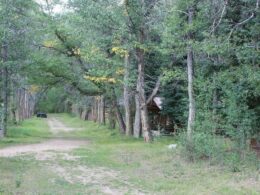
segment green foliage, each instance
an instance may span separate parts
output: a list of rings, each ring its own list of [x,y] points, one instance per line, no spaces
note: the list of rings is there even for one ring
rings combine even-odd
[[[192,147],[192,151],[186,151],[192,153],[188,154],[186,155],[189,156],[194,160],[203,159],[211,159],[217,160],[215,159],[223,155],[224,151],[228,149],[228,147],[225,143],[223,138],[221,137],[217,137],[210,133],[202,132],[197,132],[193,134],[192,141],[192,146],[188,146],[188,144],[185,133],[180,135],[180,138],[184,148],[191,147]]]
[[[215,144],[216,135],[222,135],[234,141],[233,150],[245,151],[248,146],[248,140],[253,136],[259,135],[260,131],[259,126],[259,77],[259,59],[256,54],[258,51],[255,46],[259,44],[259,39],[255,37],[256,33],[253,29],[256,22],[259,22],[259,16],[248,19],[253,10],[257,10],[255,3],[244,1],[229,2],[225,5],[225,1],[204,1],[176,1],[165,21],[166,29],[163,35],[164,46],[174,57],[173,68],[165,74],[165,79],[168,81],[167,86],[176,80],[180,74],[176,74],[176,67],[185,66],[187,53],[186,49],[188,44],[192,45],[194,54],[195,66],[194,72],[195,76],[194,81],[194,86],[196,105],[196,122],[194,136],[194,155],[211,157],[218,153],[225,156]],[[192,7],[194,11],[193,24],[188,26],[187,10]],[[179,107],[175,105],[173,113],[179,112],[186,113],[185,107]],[[181,101],[186,98],[185,90],[181,91],[181,86],[175,94],[179,92]],[[189,42],[186,37],[189,31],[191,33],[193,42]],[[183,87],[186,87],[186,82],[182,82]],[[238,24],[245,21],[243,25]],[[176,96],[171,95],[176,100]],[[181,79],[185,80],[185,76]],[[197,151],[199,155],[195,155]]]
[[[64,89],[56,87],[51,89],[45,94],[42,94],[42,97],[39,97],[38,103],[36,109],[36,111],[51,113],[56,113],[65,112],[66,105],[66,101],[65,101],[68,97],[68,96],[64,90]]]
[[[180,134],[180,140],[183,147],[182,151],[185,158],[189,157],[189,160],[196,161],[205,160],[209,161],[213,165],[223,165],[229,168],[230,171],[235,172],[240,172],[247,168],[251,167],[252,169],[259,170],[259,160],[256,154],[247,148],[241,148],[236,145],[236,143],[227,138],[223,136],[217,136],[209,132],[194,132],[192,139],[192,145],[187,141],[186,134]]]

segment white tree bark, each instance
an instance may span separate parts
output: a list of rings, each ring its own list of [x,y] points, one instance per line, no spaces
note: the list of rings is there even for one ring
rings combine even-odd
[[[193,85],[193,70],[194,66],[193,61],[193,53],[192,46],[190,45],[188,45],[187,52],[187,63],[188,81],[188,88],[189,106],[189,112],[188,121],[187,134],[187,138],[190,143],[191,143],[195,120],[195,103]],[[188,14],[189,12],[189,16],[188,21],[189,25],[192,25],[193,21],[193,10],[194,9],[190,8]],[[188,40],[191,40],[191,35],[189,32],[189,36]]]

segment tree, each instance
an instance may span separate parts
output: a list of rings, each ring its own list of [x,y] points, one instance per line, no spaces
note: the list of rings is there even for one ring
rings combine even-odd
[[[17,81],[20,85],[22,79],[18,76],[22,73],[20,71],[27,58],[28,52],[30,50],[28,37],[31,36],[31,27],[27,24],[32,23],[31,16],[35,14],[36,4],[32,1],[4,1],[6,0],[0,2],[1,19],[0,23],[1,47],[1,66],[2,80],[1,87],[2,89],[3,109],[1,110],[3,121],[0,125],[3,131],[0,134],[6,134],[7,126],[7,122],[9,117],[12,104],[17,102],[9,102],[15,99],[10,96],[17,90],[15,89],[21,86],[15,84]],[[27,48],[22,50],[23,47]]]
[[[192,46],[188,44],[187,53],[187,63],[188,81],[188,87],[189,105],[189,115],[188,119],[187,136],[188,142],[192,143],[192,134],[194,129],[195,121],[195,101],[194,97],[193,80],[194,75],[193,74],[194,71],[193,52]],[[191,27],[193,24],[194,10],[193,6],[192,6],[188,8],[188,23]],[[192,41],[192,32],[188,32],[188,42]]]

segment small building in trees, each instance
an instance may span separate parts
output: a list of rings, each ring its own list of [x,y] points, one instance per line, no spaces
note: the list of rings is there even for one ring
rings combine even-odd
[[[173,119],[171,119],[171,117],[165,114],[163,114],[163,104],[164,98],[160,97],[155,97],[148,105],[148,109],[150,120],[150,126],[152,130],[157,131],[174,132],[174,126]]]

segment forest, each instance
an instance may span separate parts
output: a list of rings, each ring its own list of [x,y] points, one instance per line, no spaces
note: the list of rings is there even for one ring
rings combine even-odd
[[[260,0],[54,0],[0,0],[0,94],[0,194],[235,194],[260,194],[260,70]],[[33,170],[40,174],[31,185],[27,174],[34,174]],[[85,178],[80,184],[79,179],[92,174],[97,176],[93,179]],[[47,119],[37,118],[36,113],[46,113]],[[27,148],[34,145],[37,150]],[[50,173],[46,170],[60,170]],[[122,171],[122,177],[115,171]],[[194,184],[199,187],[191,189]]]

